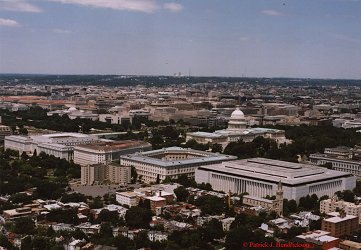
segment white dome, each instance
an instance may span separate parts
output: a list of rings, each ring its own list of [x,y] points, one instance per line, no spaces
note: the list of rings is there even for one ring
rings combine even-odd
[[[244,114],[238,107],[236,110],[232,112],[231,117],[231,119],[244,119]]]
[[[67,110],[69,111],[74,111],[78,110],[74,107],[72,107]]]

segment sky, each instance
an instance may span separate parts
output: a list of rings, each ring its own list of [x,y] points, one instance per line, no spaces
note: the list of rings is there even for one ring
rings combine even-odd
[[[156,75],[173,75],[179,72],[183,75],[200,76],[284,77],[361,79],[361,0],[183,0],[0,0],[0,73],[83,74]]]

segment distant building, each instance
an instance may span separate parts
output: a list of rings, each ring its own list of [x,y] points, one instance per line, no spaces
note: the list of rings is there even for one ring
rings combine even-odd
[[[351,190],[356,186],[356,177],[348,173],[341,172],[318,167],[311,165],[295,163],[262,158],[253,158],[241,160],[231,161],[200,167],[196,170],[195,179],[197,183],[210,183],[213,189],[219,191],[237,193],[242,193],[247,192],[252,196],[261,197],[272,196],[276,194],[279,181],[281,180],[285,198],[289,200],[293,199],[297,201],[302,197],[313,194],[315,194],[319,197],[325,195],[332,196],[335,192],[348,189]]]
[[[12,134],[12,131],[10,127],[9,126],[1,125],[1,121],[0,124],[0,141],[4,140],[5,136],[8,136]],[[1,116],[0,118],[1,120]]]
[[[315,154],[311,154],[309,157],[310,162],[317,165],[323,165],[327,163],[331,164],[332,169],[336,170],[350,173],[355,175],[361,178],[361,161],[353,159],[354,154],[352,148],[344,147],[338,147],[334,148],[325,148],[324,154],[317,153]]]
[[[320,203],[320,212],[323,213],[327,213],[336,212],[336,210],[343,210],[348,215],[358,216],[359,218],[359,224],[361,224],[361,204],[356,204],[351,202],[347,202],[342,200],[337,200],[335,196],[331,199],[323,200]]]
[[[342,210],[340,213],[336,212],[330,213],[328,215],[333,217],[331,217],[323,220],[321,226],[322,230],[330,232],[331,236],[340,238],[341,237],[350,236],[355,232],[358,230],[359,225],[359,221],[358,216],[348,215],[346,215]]]
[[[69,115],[67,116],[71,119],[77,119],[75,118],[84,119],[88,119],[94,121],[98,120],[99,119],[99,115],[97,114],[95,114],[89,111],[79,110],[74,107],[71,107],[71,108],[64,110],[59,110],[51,111],[47,112],[47,116],[60,115],[58,116]]]
[[[106,164],[95,164],[91,165],[81,166],[81,185],[89,185],[101,183],[105,181],[116,184],[126,184],[131,182],[131,170],[130,166],[123,166],[114,163]]]
[[[151,144],[147,143],[143,141],[138,141],[125,140],[121,141],[104,141],[88,144],[83,144],[77,145],[74,149],[74,162],[81,165],[89,165],[96,164],[100,163],[105,164],[119,159],[120,155],[129,154],[140,152],[147,151],[151,149]]]
[[[167,178],[175,179],[184,174],[190,177],[194,177],[195,169],[201,166],[232,160],[234,160],[238,157],[196,150],[177,147],[171,147],[162,149],[128,155],[120,155],[120,164],[126,166],[133,166],[137,169],[138,176],[141,176],[143,181],[147,183],[155,182],[158,180],[161,182]]]
[[[218,130],[212,133],[206,132],[191,132],[187,133],[186,141],[195,140],[199,143],[203,143],[204,144],[208,143],[215,144],[221,144],[224,149],[230,142],[237,142],[238,140],[242,140],[245,142],[249,142],[260,136],[266,138],[274,139],[278,143],[283,143],[288,141],[285,137],[285,131],[281,130],[265,128],[247,128],[247,123],[244,114],[238,107],[231,115],[228,124],[228,128],[223,130]]]
[[[21,154],[24,152],[28,154],[32,154],[35,150],[38,154],[42,152],[51,155],[68,160],[73,160],[73,150],[75,145],[81,144],[85,144],[95,142],[100,140],[95,136],[78,133],[55,133],[53,134],[49,134],[26,136],[6,136],[4,141],[5,149],[10,148],[8,149],[17,150]]]

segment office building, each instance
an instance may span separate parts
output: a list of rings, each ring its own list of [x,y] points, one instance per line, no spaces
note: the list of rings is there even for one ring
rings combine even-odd
[[[161,149],[138,153],[130,155],[124,155],[120,156],[120,164],[124,166],[133,166],[137,169],[138,176],[141,176],[143,181],[147,183],[156,182],[161,182],[167,178],[174,179],[178,178],[181,175],[186,175],[189,177],[194,177],[195,169],[201,166],[223,162],[237,159],[237,157],[233,156],[196,150],[177,147],[170,147]]]
[[[132,153],[147,151],[151,149],[151,144],[147,143],[143,141],[130,141],[132,140],[114,141],[105,140],[99,142],[88,144],[83,144],[77,145],[74,149],[74,162],[83,166],[101,163],[104,164],[111,162],[115,160],[119,160],[120,155],[129,154],[134,154]]]
[[[123,166],[114,163],[106,164],[95,164],[91,165],[81,166],[81,185],[87,185],[100,184],[104,182],[108,182],[116,184],[125,184],[130,183],[131,179],[131,170],[130,166]]]
[[[253,158],[248,159],[232,161],[200,167],[196,170],[195,179],[197,183],[211,183],[213,190],[236,193],[242,193],[247,192],[249,195],[259,197],[272,196],[276,194],[279,181],[281,180],[284,194],[284,198],[289,200],[293,199],[297,201],[302,197],[309,195],[315,194],[319,197],[325,195],[332,196],[335,192],[348,189],[351,190],[356,186],[356,177],[348,173],[341,172],[306,164],[301,164],[262,158]]]
[[[361,161],[354,159],[353,149],[346,147],[338,147],[334,148],[325,148],[324,153],[322,154],[318,153],[310,155],[309,159],[312,164],[318,165],[331,164],[332,169],[336,170],[350,173],[356,175],[357,177],[361,177]]]
[[[73,150],[75,145],[82,144],[86,144],[98,141],[100,140],[95,136],[78,133],[55,133],[53,134],[36,135],[28,136],[6,136],[4,141],[5,149],[10,148],[8,149],[17,150],[21,154],[24,152],[28,154],[32,154],[35,150],[38,154],[42,152],[51,155],[68,160],[73,160]]]
[[[336,196],[334,196],[330,199],[320,201],[320,212],[323,213],[328,213],[335,212],[338,210],[344,210],[347,215],[351,215],[358,216],[359,218],[359,224],[361,224],[361,204],[356,204],[351,202],[347,202],[342,200],[337,200]]]
[[[350,215],[346,215],[344,211],[340,210],[342,211],[339,213],[338,212],[328,213],[327,215],[332,217],[323,220],[321,226],[321,230],[327,231],[330,232],[330,236],[341,238],[341,237],[350,236],[355,232],[358,230],[359,223],[357,222],[359,221],[357,216]]]

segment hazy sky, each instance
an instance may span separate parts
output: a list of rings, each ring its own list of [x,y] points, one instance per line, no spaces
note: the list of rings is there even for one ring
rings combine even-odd
[[[117,74],[172,75],[177,72],[187,75],[200,76],[240,76],[340,78],[350,78],[361,79],[361,0],[183,0],[4,0],[0,0],[0,73],[43,73],[66,74]]]

